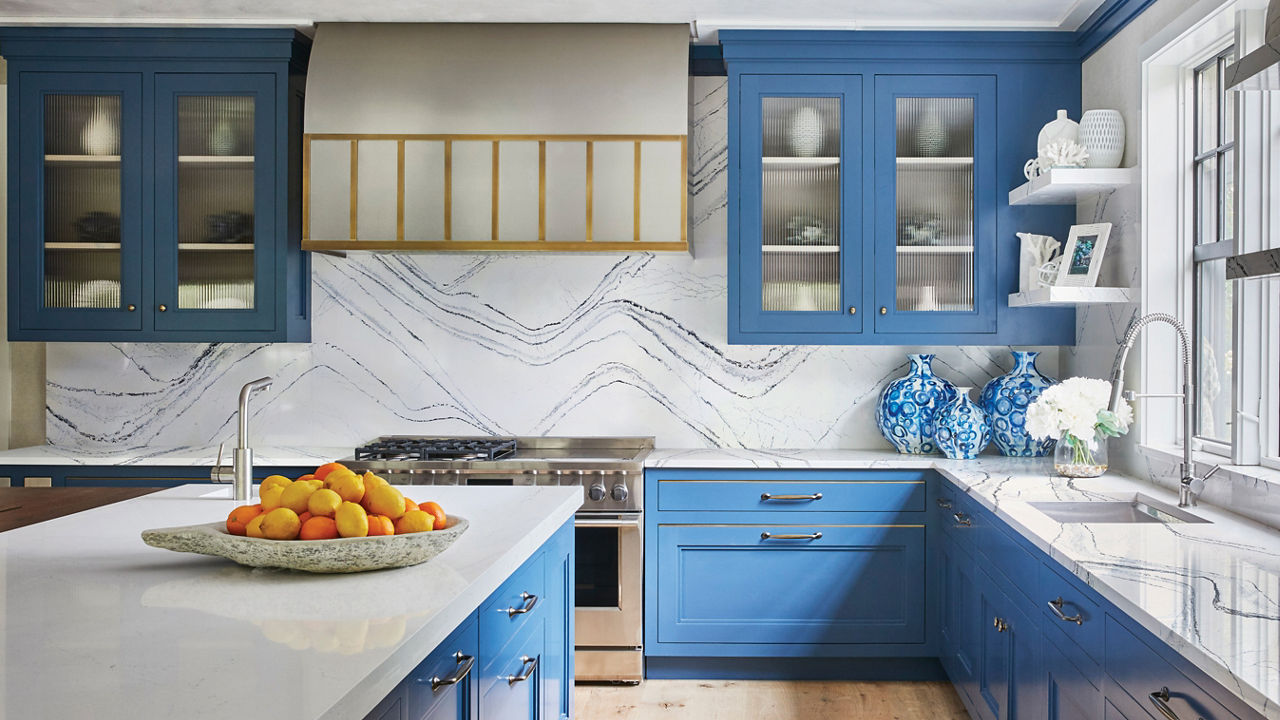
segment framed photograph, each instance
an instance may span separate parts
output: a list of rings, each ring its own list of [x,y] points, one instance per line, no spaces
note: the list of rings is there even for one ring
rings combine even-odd
[[[1112,225],[1109,223],[1097,223],[1095,224],[1075,225],[1070,228],[1070,233],[1065,245],[1055,285],[1073,287],[1095,287]]]

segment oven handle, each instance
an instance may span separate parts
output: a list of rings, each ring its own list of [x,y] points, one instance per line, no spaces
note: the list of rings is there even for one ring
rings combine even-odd
[[[588,517],[576,516],[574,520],[575,527],[625,528],[640,528],[642,523],[642,516],[639,513],[605,517]]]

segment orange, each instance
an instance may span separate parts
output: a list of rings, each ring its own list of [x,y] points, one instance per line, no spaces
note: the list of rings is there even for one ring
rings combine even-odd
[[[282,496],[285,489],[285,486],[274,485],[260,492],[260,500],[263,507],[264,511],[269,512],[282,506]]]
[[[246,528],[246,536],[256,538],[263,538],[265,537],[261,528],[262,523],[266,517],[266,513],[260,513],[247,523]]]
[[[338,534],[335,521],[331,518],[327,517],[312,517],[301,526],[299,537],[302,540],[316,540],[337,538]]]
[[[433,516],[434,520],[433,529],[443,529],[447,523],[447,516],[441,506],[437,503],[433,501],[427,501],[418,506],[421,510]]]
[[[314,478],[319,479],[323,481],[330,472],[340,469],[348,469],[343,465],[336,462],[331,462],[320,465],[313,474]]]
[[[322,488],[314,492],[310,497],[308,501],[307,510],[314,516],[321,516],[332,517],[337,509],[343,501],[341,497],[333,490]]]
[[[299,519],[300,523],[304,524],[314,516],[309,511],[305,511],[298,514]]]
[[[368,536],[387,536],[395,534],[395,528],[391,519],[380,515],[370,515],[368,519],[369,525]]]
[[[309,473],[298,477],[296,481],[300,482],[303,481],[307,481],[316,479],[316,477],[313,473]]]
[[[334,517],[338,534],[343,537],[364,537],[368,535],[369,524],[367,512],[358,504],[351,502],[344,502],[336,511]]]
[[[291,540],[297,538],[301,525],[298,516],[292,509],[280,507],[265,514],[261,526],[261,530],[265,538],[276,540]]]
[[[256,504],[237,507],[227,517],[226,525],[228,532],[234,535],[242,536],[246,535],[246,526],[248,522],[262,513],[263,511],[261,504]]]
[[[407,497],[404,498],[405,504],[405,512],[420,509],[417,503],[411,499]]]
[[[415,511],[405,512],[401,518],[395,522],[395,528],[396,534],[404,534],[418,532],[423,532],[432,530],[434,519],[431,515],[420,510],[413,510]]]

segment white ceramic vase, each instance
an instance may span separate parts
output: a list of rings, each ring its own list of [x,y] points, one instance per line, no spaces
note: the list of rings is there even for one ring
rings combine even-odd
[[[939,157],[945,152],[948,139],[947,130],[941,118],[936,110],[931,109],[926,111],[921,119],[916,131],[916,143],[918,152],[925,157]]]
[[[1056,119],[1043,126],[1039,133],[1037,140],[1037,156],[1042,156],[1047,146],[1054,143],[1067,142],[1079,142],[1079,125],[1068,118],[1067,109],[1058,109]]]
[[[214,127],[208,139],[208,150],[212,155],[225,156],[232,155],[235,149],[236,139],[231,123],[224,119],[218,121]]]
[[[814,157],[820,152],[823,138],[823,129],[821,117],[817,110],[811,107],[801,107],[794,112],[791,117],[788,137],[793,153],[800,157]]]
[[[114,120],[99,103],[83,128],[81,135],[81,143],[83,152],[90,155],[114,155],[119,153],[119,128]]]
[[[1079,142],[1084,145],[1089,154],[1085,167],[1092,168],[1118,168],[1123,158],[1125,137],[1125,128],[1123,119],[1119,111],[1111,109],[1087,110],[1083,115],[1080,123]]]

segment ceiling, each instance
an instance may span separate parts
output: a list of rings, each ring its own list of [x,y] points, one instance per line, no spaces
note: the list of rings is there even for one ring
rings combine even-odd
[[[713,42],[717,30],[725,28],[1029,29],[1075,30],[1103,0],[873,0],[601,0],[31,0],[0,0],[0,24],[147,23],[284,24],[303,26],[326,21],[419,22],[559,22],[692,23],[698,42]]]

